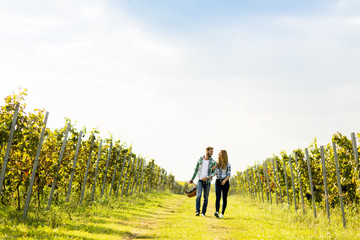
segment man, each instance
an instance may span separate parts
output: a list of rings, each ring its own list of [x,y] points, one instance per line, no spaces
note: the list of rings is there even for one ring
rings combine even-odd
[[[207,147],[206,150],[206,155],[200,158],[197,163],[195,169],[194,173],[190,181],[189,181],[191,184],[197,175],[199,179],[197,186],[196,209],[196,216],[200,216],[200,211],[201,199],[202,191],[204,191],[204,198],[201,216],[205,216],[208,203],[208,198],[211,184],[211,180],[214,175],[215,175],[215,171],[213,167],[216,166],[216,162],[212,159],[213,149],[212,147]]]

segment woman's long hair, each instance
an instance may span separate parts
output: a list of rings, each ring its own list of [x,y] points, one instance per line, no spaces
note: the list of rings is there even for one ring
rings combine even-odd
[[[219,156],[217,164],[217,167],[222,169],[225,170],[227,166],[228,162],[228,156],[226,150],[221,150]]]

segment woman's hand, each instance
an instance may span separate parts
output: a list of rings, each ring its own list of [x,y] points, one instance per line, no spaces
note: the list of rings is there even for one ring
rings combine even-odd
[[[223,180],[221,183],[221,185],[224,185],[226,182],[226,180]]]

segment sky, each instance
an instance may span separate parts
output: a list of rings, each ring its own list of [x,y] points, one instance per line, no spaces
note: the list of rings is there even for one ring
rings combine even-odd
[[[105,138],[111,135],[134,146],[134,152],[154,159],[158,164],[174,174],[178,180],[190,180],[198,157],[203,155],[207,146],[214,146],[216,157],[220,149],[227,150],[233,174],[284,150],[290,153],[295,149],[308,147],[316,136],[320,145],[329,143],[333,134],[338,131],[348,136],[353,132],[359,132],[360,113],[357,109],[360,98],[360,2],[352,0],[323,0],[287,1],[283,0],[203,1],[144,1],[96,1],[36,0],[32,1],[0,0],[0,100],[20,87],[28,89],[27,103],[29,112],[35,108],[43,108],[50,112],[48,126],[54,128],[63,126],[65,117],[70,118],[80,128],[85,125],[89,129],[97,127]]]

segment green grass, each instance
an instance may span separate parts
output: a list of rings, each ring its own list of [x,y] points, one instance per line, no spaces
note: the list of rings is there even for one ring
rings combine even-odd
[[[225,219],[218,219],[213,216],[214,210],[214,197],[211,192],[209,203],[207,217],[194,217],[194,199],[189,199],[178,209],[177,214],[167,219],[166,224],[162,230],[163,234],[160,238],[179,239],[279,239],[360,239],[360,226],[359,217],[354,215],[349,220],[347,228],[343,230],[340,211],[336,210],[332,211],[332,222],[329,223],[323,213],[315,220],[311,209],[307,209],[307,213],[303,214],[301,209],[295,213],[293,208],[289,209],[287,205],[281,206],[259,203],[258,201],[236,195],[230,196],[228,200],[228,207],[225,215]]]
[[[142,194],[131,197],[115,199],[105,198],[90,205],[79,206],[74,203],[62,203],[58,205],[52,205],[50,211],[41,210],[37,211],[33,210],[29,212],[28,216],[24,221],[22,218],[22,211],[18,211],[12,208],[6,207],[0,208],[0,238],[3,239],[63,239],[61,238],[70,239],[121,239],[144,238],[151,238],[154,231],[154,221],[163,207],[162,204],[169,199],[173,199],[175,195],[168,193],[152,193],[147,195]]]
[[[194,217],[195,198],[187,198],[186,196],[167,193],[153,193],[146,195],[142,194],[127,198],[115,199],[105,198],[91,205],[78,206],[74,203],[54,205],[50,211],[30,211],[27,219],[22,221],[22,212],[8,207],[0,207],[0,238],[5,239],[140,239],[360,239],[360,221],[358,214],[348,213],[348,227],[343,230],[340,212],[336,209],[332,211],[331,223],[328,223],[323,212],[319,211],[319,217],[315,220],[311,209],[307,209],[307,213],[303,214],[300,208],[296,214],[293,208],[289,209],[285,204],[283,208],[277,205],[263,204],[251,199],[235,195],[229,196],[228,207],[224,219],[218,219],[213,216],[214,210],[214,193],[211,191],[209,202],[207,217]]]

